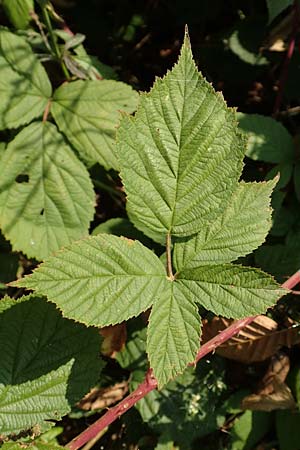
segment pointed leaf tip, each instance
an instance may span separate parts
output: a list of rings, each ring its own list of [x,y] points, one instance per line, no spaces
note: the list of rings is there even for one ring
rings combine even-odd
[[[157,80],[149,93],[141,96],[138,110],[132,119],[123,119],[117,132],[117,152],[121,169],[121,176],[127,195],[127,206],[129,217],[135,226],[157,242],[164,243],[166,234],[170,232],[173,236],[182,237],[194,234],[208,221],[213,221],[236,187],[242,170],[242,161],[245,150],[245,142],[238,131],[235,115],[226,105],[221,94],[217,94],[212,87],[199,72],[193,59],[187,28],[178,61],[165,77]]]
[[[183,46],[188,46],[186,47],[191,48],[191,45],[188,26],[186,23],[185,28],[184,37]]]

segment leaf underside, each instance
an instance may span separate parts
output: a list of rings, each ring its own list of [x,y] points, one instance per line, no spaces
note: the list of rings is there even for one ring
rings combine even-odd
[[[235,189],[241,172],[244,149],[244,141],[237,129],[234,111],[227,107],[220,93],[215,93],[212,87],[198,71],[193,60],[189,42],[186,37],[177,65],[162,79],[157,79],[150,93],[141,95],[139,106],[134,118],[124,116],[117,134],[117,154],[120,162],[122,178],[128,198],[127,205],[129,216],[133,223],[146,234],[159,242],[165,242],[166,233],[176,236],[186,236],[197,232],[204,223],[215,218],[219,210]]]
[[[159,382],[159,388],[168,382],[170,378],[174,378],[178,373],[182,373],[188,364],[193,362],[200,344],[200,319],[194,299],[190,297],[186,296],[179,283],[167,282],[165,290],[161,295],[158,302],[153,306],[149,320],[147,348],[151,367],[155,368],[155,375]]]
[[[40,294],[48,296],[49,300],[54,301],[66,316],[89,325],[104,326],[118,323],[131,317],[136,316],[150,307],[165,281],[165,274],[163,265],[153,253],[137,241],[104,234],[100,234],[72,245],[67,249],[51,257],[30,276],[20,280],[17,284],[34,290]]]
[[[272,211],[270,205],[270,198],[272,191],[276,184],[276,180],[274,181],[258,183],[247,183],[241,182],[238,186],[224,210],[215,221],[204,226],[195,236],[175,243],[174,250],[173,260],[176,270],[196,268],[205,265],[214,265],[227,263],[235,260],[239,257],[244,256],[252,251],[263,243],[271,226],[271,217]]]
[[[195,359],[199,345],[201,327],[198,304],[224,317],[238,318],[262,313],[285,293],[270,276],[256,269],[229,264],[234,260],[249,253],[263,243],[271,223],[270,196],[277,180],[261,183],[238,183],[246,143],[237,128],[234,111],[227,108],[224,101],[198,72],[192,58],[188,36],[186,35],[178,63],[163,79],[158,79],[150,93],[142,96],[135,118],[124,117],[118,130],[117,151],[122,177],[128,197],[128,213],[134,225],[157,242],[165,243],[168,233],[174,244],[173,265],[177,271],[174,277],[155,254],[138,242],[103,234],[72,244],[66,249],[51,257],[30,275],[14,284],[36,290],[39,294],[45,295],[59,307],[66,316],[88,324],[104,326],[124,321],[151,307],[147,340],[147,352],[160,388]]]

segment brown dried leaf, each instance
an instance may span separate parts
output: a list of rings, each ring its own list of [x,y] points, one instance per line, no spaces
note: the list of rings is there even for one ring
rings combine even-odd
[[[296,403],[288,386],[280,380],[278,376],[274,376],[273,382],[274,392],[271,394],[266,395],[262,394],[253,394],[248,396],[243,399],[242,404],[242,408],[245,409],[264,411],[271,411],[281,409],[293,409],[296,407]]]
[[[284,382],[289,371],[290,365],[289,356],[279,353],[272,358],[270,364],[259,389],[256,394],[252,394],[244,398],[242,402],[242,408],[246,409],[264,411],[271,411],[279,409],[293,409],[297,406],[289,388]]]
[[[248,364],[255,362],[263,361],[275,354],[282,346],[291,347],[300,341],[300,325],[280,330],[278,330],[278,324],[273,320],[266,316],[260,315],[249,325],[242,330],[239,334],[228,341],[224,344],[217,348],[216,352],[226,358],[231,359]],[[216,335],[221,331],[229,326],[234,321],[216,317],[212,321],[203,323],[202,343],[206,342]]]
[[[272,394],[276,391],[273,385],[273,381],[275,376],[283,383],[288,375],[290,368],[290,361],[288,356],[283,353],[279,352],[272,357],[270,363],[266,372],[260,384],[259,389],[257,393],[264,395]]]
[[[76,405],[81,409],[86,411],[95,410],[106,408],[119,401],[122,400],[125,395],[128,391],[128,382],[124,381],[116,384],[113,386],[105,388],[94,388]]]
[[[101,349],[102,353],[106,356],[115,357],[116,352],[118,352],[124,348],[126,342],[127,336],[126,324],[124,321],[123,323],[102,328],[101,327],[100,333],[104,338]]]

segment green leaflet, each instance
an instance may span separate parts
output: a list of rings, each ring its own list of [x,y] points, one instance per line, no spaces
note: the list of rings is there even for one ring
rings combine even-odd
[[[281,289],[277,283],[268,275],[257,269],[228,264],[229,265],[205,266],[180,272],[178,273],[178,281],[181,285],[182,294],[192,301],[196,302],[215,314],[230,318],[240,318],[263,313],[268,308],[274,305],[274,302],[287,291]]]
[[[74,323],[62,317],[55,307],[41,298],[31,296],[22,298],[13,305],[10,301],[7,309],[0,313],[0,349],[2,357],[0,376],[0,425],[1,435],[8,435],[30,429],[34,426],[42,426],[47,420],[57,420],[70,411],[72,406],[84,395],[97,380],[102,366],[98,355],[100,342],[97,330],[89,329],[82,325]]]
[[[18,281],[17,285],[36,290],[40,294],[45,295],[59,306],[64,315],[89,325],[104,326],[121,322],[139,314],[149,308],[156,299],[166,282],[164,267],[157,257],[148,249],[138,242],[110,235],[102,234],[73,244],[69,248],[51,257],[30,276]]]
[[[16,128],[29,122],[33,119],[42,115],[52,92],[51,84],[43,67],[25,40],[1,27],[0,29],[0,68],[1,72],[0,83],[0,93],[1,97],[0,108],[0,130],[7,128]]]
[[[279,163],[293,160],[295,151],[292,137],[285,127],[283,125],[272,118],[256,114],[247,114],[239,113],[238,116],[239,124],[239,128],[249,136],[246,154],[248,157],[254,160],[261,160],[267,162]]]
[[[14,250],[21,250],[29,256],[38,259],[42,259],[67,244],[88,234],[89,223],[93,216],[95,198],[91,182],[87,170],[74,154],[61,135],[52,123],[33,123],[21,131],[7,147],[0,160],[0,223],[3,233],[11,242]]]
[[[212,87],[197,70],[192,57],[188,36],[186,36],[178,62],[170,72],[162,79],[157,79],[150,93],[141,95],[139,106],[134,118],[124,117],[117,134],[117,152],[121,168],[121,174],[128,197],[128,214],[133,223],[146,234],[158,242],[165,242],[167,232],[175,236],[186,236],[195,233],[209,220],[213,220],[236,187],[241,171],[244,152],[244,139],[238,134],[234,111],[227,107],[221,95],[214,92]]]
[[[177,270],[195,268],[202,265],[223,264],[234,260],[251,252],[264,242],[266,236],[271,226],[271,218],[270,197],[277,180],[268,182],[256,183],[247,183],[241,182],[238,186],[226,208],[218,218],[213,222],[209,223],[200,230],[198,234],[187,240],[175,244],[174,249],[174,265]]]
[[[179,282],[169,282],[165,286],[164,292],[161,292],[159,300],[153,306],[149,320],[147,350],[149,356],[150,364],[159,382],[159,387],[161,387],[178,374],[183,372],[187,365],[194,361],[200,344],[200,319],[194,299],[186,295]]]
[[[119,121],[119,110],[131,113],[136,109],[138,94],[129,86],[121,82],[110,80],[92,81],[84,80],[86,81],[79,80],[72,83],[64,84],[55,91],[52,104],[51,111],[60,130],[66,135],[68,139],[86,161],[90,164],[99,163],[107,169],[117,169],[118,165],[115,153],[115,146],[114,142],[115,138],[116,127]]]
[[[34,0],[2,0],[2,5],[6,14],[13,25],[17,28],[22,29],[27,28],[31,19],[29,13],[34,10]]]

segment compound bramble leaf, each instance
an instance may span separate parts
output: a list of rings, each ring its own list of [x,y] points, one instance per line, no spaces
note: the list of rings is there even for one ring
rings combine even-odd
[[[72,406],[83,396],[98,379],[102,364],[98,356],[100,343],[99,335],[96,329],[86,327],[63,318],[54,306],[40,298],[31,296],[25,297],[11,305],[0,314],[0,347],[1,353],[0,388],[0,427],[1,437],[26,430],[34,426],[41,425],[48,420],[58,420],[70,411]]]
[[[182,293],[187,296],[190,300],[200,304],[215,314],[230,318],[240,318],[258,314],[265,312],[267,308],[273,306],[276,300],[287,292],[279,287],[272,277],[257,269],[236,265],[226,264],[228,265],[206,266],[184,270],[178,273],[177,281],[181,284]]]
[[[10,32],[3,28],[0,28],[0,68],[1,72],[0,83],[0,93],[1,97],[0,108],[0,130],[8,128],[16,128],[29,122],[33,119],[42,115],[51,95],[52,90],[51,85],[46,72],[29,45],[24,39]]]
[[[226,208],[214,222],[209,223],[200,230],[198,234],[187,240],[175,244],[174,249],[174,264],[177,270],[192,268],[196,268],[202,265],[223,264],[234,260],[251,252],[264,242],[266,236],[271,226],[271,218],[270,197],[277,180],[268,182],[256,183],[247,183],[241,182],[228,203]]]
[[[45,295],[61,309],[64,315],[89,325],[104,326],[121,322],[139,314],[149,308],[163,289],[162,284],[166,280],[164,267],[156,255],[137,241],[105,234],[102,234],[74,243],[67,249],[51,257],[29,276],[17,282],[17,285],[33,289],[40,294]]]
[[[91,325],[104,326],[121,322],[139,314],[151,307],[147,339],[147,351],[151,365],[160,387],[183,371],[187,365],[195,360],[200,338],[200,317],[197,308],[198,304],[216,314],[231,318],[240,318],[265,312],[285,291],[268,275],[256,269],[227,264],[241,255],[245,255],[262,243],[271,224],[270,194],[277,180],[263,183],[238,183],[245,146],[244,138],[239,133],[233,110],[227,108],[224,101],[198,72],[192,58],[188,36],[186,36],[178,63],[162,80],[158,79],[150,93],[142,96],[135,118],[124,116],[118,134],[117,154],[128,199],[128,213],[134,225],[156,241],[167,243],[167,252],[160,259],[139,242],[105,234],[101,234],[73,244],[51,257],[30,275],[12,285],[34,289],[38,294],[45,295],[60,308],[65,316]],[[174,243],[174,264],[178,272],[173,275],[170,254]]]
[[[115,153],[115,139],[116,127],[119,121],[119,111],[132,112],[136,109],[138,94],[129,86],[121,82],[110,80],[92,81],[84,80],[79,80],[72,83],[64,84],[55,91],[51,111],[59,128],[78,151],[84,160],[91,164],[98,162],[107,169],[117,169],[118,165]]]
[[[93,216],[95,197],[92,185],[87,170],[74,154],[54,125],[50,123],[33,123],[21,131],[7,147],[0,160],[0,223],[3,233],[11,242],[14,250],[21,250],[29,256],[38,259],[43,259],[61,247],[88,234],[89,223]]]
[[[117,134],[117,153],[120,163],[122,177],[128,197],[128,213],[133,223],[147,235],[160,242],[164,242],[166,233],[176,236],[186,236],[197,232],[208,219],[213,220],[221,207],[228,199],[236,187],[242,168],[242,159],[245,151],[244,142],[237,129],[234,110],[228,109],[221,95],[216,93],[211,86],[198,71],[193,60],[188,37],[186,36],[178,62],[170,72],[162,79],[157,79],[150,93],[141,95],[139,106],[134,118],[124,116]]]

